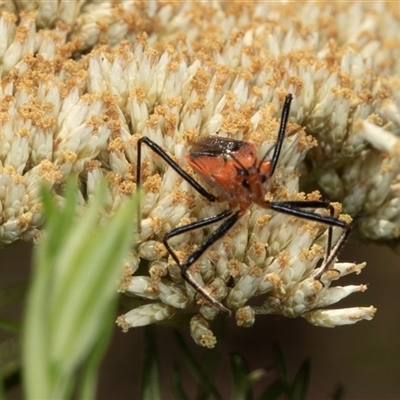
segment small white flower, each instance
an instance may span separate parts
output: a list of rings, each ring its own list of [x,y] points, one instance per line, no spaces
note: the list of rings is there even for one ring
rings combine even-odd
[[[193,304],[193,300],[189,297],[185,290],[180,288],[172,283],[160,282],[158,286],[159,292],[159,296],[160,300],[164,303],[172,306],[176,308],[188,308]]]
[[[200,315],[196,314],[191,320],[190,325],[190,332],[192,337],[197,344],[204,347],[213,348],[216,343],[216,339],[211,330],[208,329],[209,326],[205,319]]]
[[[346,325],[353,324],[361,320],[371,320],[374,316],[376,312],[376,308],[372,306],[368,307],[358,307],[335,310],[316,310],[308,312],[302,315],[307,321],[314,325],[322,327],[333,327],[341,325]]]
[[[249,306],[245,306],[245,307],[236,309],[236,315],[235,313],[236,321],[237,325],[243,327],[250,327],[254,324],[255,320],[255,313],[253,308]]]
[[[126,293],[127,292],[136,296],[142,297],[153,300],[159,299],[158,287],[156,292],[152,286],[152,282],[150,277],[142,276],[132,276],[130,280],[129,285],[126,289]]]
[[[162,303],[152,303],[138,307],[119,317],[116,322],[124,331],[127,331],[129,328],[142,326],[163,321],[164,320],[172,318],[176,314],[176,310],[175,308]]]

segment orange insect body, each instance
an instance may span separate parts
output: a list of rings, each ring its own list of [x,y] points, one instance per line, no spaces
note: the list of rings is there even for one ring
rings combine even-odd
[[[271,165],[270,161],[260,161],[257,156],[257,151],[254,144],[237,140],[230,139],[213,136],[208,136],[201,139],[192,146],[190,154],[185,157],[189,164],[201,177],[205,182],[219,191],[220,195],[217,199],[219,201],[227,201],[230,208],[239,208],[242,214],[253,202],[265,207],[265,203],[264,198],[267,190],[265,184],[270,174]]]

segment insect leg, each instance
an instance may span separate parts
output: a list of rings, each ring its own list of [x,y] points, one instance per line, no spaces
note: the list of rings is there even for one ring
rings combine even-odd
[[[141,145],[145,144],[157,154],[199,193],[204,197],[211,202],[216,201],[215,196],[208,192],[190,175],[178,164],[158,145],[146,136],[142,136],[138,141],[137,156],[137,166],[136,181],[139,186],[140,182],[141,162]]]
[[[214,306],[229,317],[231,315],[231,311],[224,306],[210,295],[207,291],[198,284],[190,273],[189,268],[203,255],[206,250],[218,240],[224,236],[237,221],[240,217],[240,210],[234,213],[230,209],[219,214],[175,229],[167,233],[164,237],[163,243],[174,260],[181,269],[182,276],[191,286]],[[181,264],[177,256],[168,243],[168,239],[180,234],[196,229],[207,226],[225,219],[226,219],[220,227],[208,236],[204,242],[191,254],[185,262]]]
[[[332,263],[342,248],[348,237],[352,227],[346,222],[334,217],[334,210],[332,206],[329,202],[319,201],[277,201],[275,202],[267,202],[266,205],[273,210],[308,220],[324,223],[324,224],[328,225],[328,231],[327,244],[325,256],[319,272],[313,277],[318,280],[319,280],[325,271],[329,269]],[[343,231],[336,244],[332,247],[332,233],[333,227],[340,227]],[[330,215],[322,215],[310,210],[306,210],[303,208],[325,208],[330,210]]]
[[[137,148],[137,158],[136,181],[137,187],[139,190],[141,186],[140,182],[141,178],[142,144],[145,144],[159,156],[170,166],[184,179],[199,193],[204,197],[211,202],[216,201],[215,196],[208,192],[191,176],[187,172],[183,170],[181,166],[174,161],[162,148],[146,136],[142,136],[138,141]],[[140,214],[141,210],[140,203],[140,198],[138,204],[138,232],[140,232],[140,224],[141,218]]]

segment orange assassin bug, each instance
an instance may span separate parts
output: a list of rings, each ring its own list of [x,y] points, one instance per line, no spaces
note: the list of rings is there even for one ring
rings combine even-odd
[[[257,156],[257,151],[255,145],[249,142],[216,136],[208,136],[202,137],[192,145],[190,152],[185,157],[187,162],[207,184],[218,191],[219,197],[215,196],[202,187],[197,181],[186,172],[157,144],[147,137],[142,137],[138,140],[137,155],[137,167],[136,182],[140,188],[141,162],[141,145],[145,144],[157,154],[197,191],[210,202],[220,201],[226,201],[229,207],[226,211],[203,219],[175,229],[165,234],[163,242],[169,253],[180,268],[183,279],[214,306],[229,317],[232,312],[220,302],[212,297],[204,288],[200,286],[190,273],[189,269],[213,244],[224,236],[244,214],[251,204],[255,203],[264,208],[312,221],[324,223],[328,226],[327,245],[324,259],[314,278],[318,281],[323,274],[330,266],[343,246],[351,230],[350,225],[334,216],[333,206],[328,201],[268,201],[264,199],[268,191],[268,182],[273,175],[277,166],[282,147],[289,115],[292,95],[288,94],[285,99],[277,138],[271,160],[266,160],[269,151],[260,160]],[[182,264],[168,242],[169,238],[216,223],[220,221],[224,222],[205,239],[205,240]],[[332,248],[332,235],[333,227],[340,227],[343,231],[336,243]],[[318,214],[315,209],[324,208],[330,211],[329,215]]]

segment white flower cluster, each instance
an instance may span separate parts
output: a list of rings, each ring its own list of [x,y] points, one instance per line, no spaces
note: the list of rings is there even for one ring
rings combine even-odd
[[[86,2],[61,15],[42,3],[20,14],[19,26],[12,5],[0,14],[0,72],[2,79],[0,90],[0,240],[5,243],[35,237],[41,224],[38,185],[45,180],[57,196],[67,176],[78,174],[86,191],[81,201],[92,195],[100,178],[106,176],[110,184],[105,218],[135,191],[137,139],[145,135],[164,149],[191,174],[183,159],[197,136],[215,134],[256,143],[260,158],[275,144],[280,108],[287,92],[294,95],[288,130],[278,168],[271,183],[271,199],[319,200],[317,191],[306,196],[299,189],[299,173],[317,183],[329,199],[342,202],[343,211],[353,216],[355,231],[368,238],[390,241],[400,237],[400,99],[399,94],[400,44],[399,12],[392,3],[339,5],[305,2],[298,6],[283,3],[143,2]],[[257,314],[280,314],[290,317],[302,316],[315,325],[332,326],[373,318],[374,307],[334,310],[324,309],[353,292],[364,291],[366,286],[331,287],[331,282],[347,274],[360,271],[364,265],[338,263],[317,282],[313,277],[318,262],[323,258],[327,232],[325,226],[254,207],[190,269],[197,282],[234,312],[238,326],[251,326]],[[147,147],[143,147],[143,173],[142,226],[136,251],[132,252],[120,290],[143,300],[144,304],[121,316],[117,322],[125,329],[171,318],[181,309],[190,309],[200,303],[199,313],[194,315],[190,327],[195,342],[211,347],[216,341],[207,324],[218,314],[186,283],[161,242],[164,234],[169,230],[223,211],[226,204],[207,202]],[[212,230],[207,229],[183,234],[169,240],[180,260],[186,258]],[[56,29],[37,31],[37,27],[51,26],[57,20]],[[248,305],[258,295],[258,306]],[[86,56],[76,57],[86,49],[91,50]],[[29,3],[17,2],[21,10]]]

